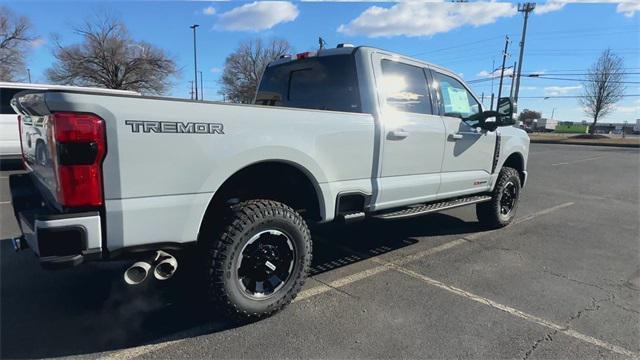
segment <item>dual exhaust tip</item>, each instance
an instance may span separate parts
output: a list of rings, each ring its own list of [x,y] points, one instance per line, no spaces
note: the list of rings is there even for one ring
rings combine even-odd
[[[146,280],[150,273],[158,280],[166,280],[172,277],[175,273],[178,267],[178,263],[175,257],[161,250],[157,250],[152,259],[148,261],[139,261],[135,263],[124,272],[124,281],[130,285],[138,285]]]

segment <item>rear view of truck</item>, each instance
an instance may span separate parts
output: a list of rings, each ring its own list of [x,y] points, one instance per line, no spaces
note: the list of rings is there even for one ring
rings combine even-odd
[[[43,266],[55,268],[78,264],[89,258],[101,258],[103,227],[100,214],[103,210],[104,200],[102,165],[106,152],[105,121],[96,115],[74,112],[36,113],[22,108],[19,124],[23,161],[31,174],[10,177],[14,206],[23,234],[23,239],[14,239],[14,246],[19,249],[28,246],[38,255]],[[25,96],[35,102],[43,95],[35,93]]]
[[[360,99],[354,96],[354,87],[336,84],[340,99],[348,111],[316,110],[317,98],[312,109],[217,103],[155,97],[59,90],[21,92],[12,99],[12,106],[20,116],[21,153],[28,173],[10,177],[13,207],[24,236],[13,240],[16,249],[31,248],[45,268],[63,268],[94,260],[128,260],[131,265],[122,273],[125,282],[135,286],[149,279],[166,280],[178,269],[178,262],[197,262],[204,271],[202,286],[211,302],[234,315],[252,318],[268,316],[288,304],[302,287],[310,266],[312,244],[307,222],[330,221],[336,216],[337,200],[344,194],[369,192],[375,124],[372,115],[358,112]],[[344,50],[338,55],[353,76],[339,81],[355,83],[354,58],[350,51]],[[179,257],[185,249],[196,250],[197,256]],[[307,76],[305,82],[326,81],[325,77]],[[303,74],[312,75],[326,68],[316,66]]]

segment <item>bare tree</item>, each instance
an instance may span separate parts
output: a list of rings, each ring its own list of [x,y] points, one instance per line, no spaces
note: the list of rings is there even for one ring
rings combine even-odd
[[[266,46],[261,39],[254,39],[243,43],[231,54],[226,58],[223,72],[220,82],[222,86],[220,93],[223,94],[228,101],[242,103],[250,103],[255,95],[258,84],[267,65],[272,61],[290,52],[290,45],[286,40],[278,39],[271,40]]]
[[[134,41],[130,36],[126,27],[123,22],[107,15],[102,15],[73,30],[84,39],[78,44],[63,46],[57,40],[54,55],[57,61],[47,72],[47,77],[54,83],[84,86],[91,86],[138,91],[143,93],[158,94],[165,93],[171,85],[170,78],[178,73],[175,62],[162,50],[148,43],[140,41]]]
[[[0,6],[0,81],[14,81],[18,79],[20,74],[23,74],[25,70],[25,58],[29,49],[29,45],[33,38],[29,35],[30,23],[26,17],[16,15],[6,7]]]
[[[623,62],[621,58],[613,53],[610,49],[605,49],[596,62],[590,69],[584,84],[584,95],[581,99],[585,112],[593,121],[589,133],[594,134],[597,121],[612,111],[616,102],[618,102],[623,96],[625,89],[623,82],[624,78],[624,71]]]

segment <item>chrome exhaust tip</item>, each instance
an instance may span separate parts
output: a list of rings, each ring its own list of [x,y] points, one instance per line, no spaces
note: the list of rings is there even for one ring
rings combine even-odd
[[[149,262],[140,261],[135,263],[124,272],[124,280],[127,284],[132,285],[137,285],[143,282],[147,278],[152,266]]]
[[[178,265],[176,258],[168,254],[164,253],[165,257],[160,260],[156,265],[154,269],[154,277],[158,280],[166,280],[172,277],[175,273],[177,269]]]

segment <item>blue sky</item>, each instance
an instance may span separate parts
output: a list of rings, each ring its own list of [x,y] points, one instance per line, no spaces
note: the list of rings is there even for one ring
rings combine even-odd
[[[206,99],[219,100],[217,81],[226,56],[243,40],[254,38],[283,38],[289,40],[296,52],[316,49],[318,36],[322,36],[330,47],[342,42],[374,46],[412,56],[450,68],[468,80],[482,79],[492,70],[492,61],[499,67],[505,34],[511,38],[509,65],[516,61],[523,18],[512,3],[497,3],[445,4],[434,2],[300,2],[146,1],[72,2],[0,1],[18,14],[29,17],[38,40],[34,41],[28,60],[34,82],[46,82],[44,71],[54,62],[51,53],[52,34],[58,34],[65,45],[79,41],[70,29],[97,12],[108,11],[122,17],[134,39],[147,41],[166,50],[174,57],[182,71],[169,96],[189,97],[189,82],[193,77],[193,58],[191,24],[198,23],[198,64],[204,75],[204,94]],[[557,79],[522,78],[519,107],[539,110],[548,118],[553,111],[555,119],[577,121],[586,119],[576,98],[553,97],[579,95],[581,91],[579,80],[603,49],[609,47],[624,59],[627,75],[627,95],[640,95],[640,1],[627,1],[607,3],[575,3],[570,0],[555,0],[538,5],[537,12],[530,16],[523,73],[540,73]],[[627,96],[604,122],[633,122],[640,117],[640,96]],[[488,99],[491,92],[491,81],[473,82],[474,91]],[[497,94],[497,80],[493,88]],[[508,91],[509,81],[503,91]]]

